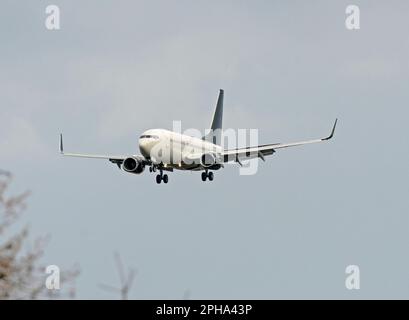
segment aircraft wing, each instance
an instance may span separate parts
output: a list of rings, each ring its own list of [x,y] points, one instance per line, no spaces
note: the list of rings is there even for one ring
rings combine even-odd
[[[109,160],[111,162],[117,164],[119,168],[120,166],[125,159],[131,155],[100,155],[92,154],[72,153],[66,153],[64,152],[63,143],[63,138],[61,133],[60,135],[60,151],[61,155],[65,156],[74,157],[88,158],[103,159]],[[132,156],[140,158],[142,156],[137,156],[133,155]]]
[[[240,164],[240,160],[248,160],[254,158],[261,158],[264,162],[264,156],[270,155],[274,154],[277,149],[298,146],[326,141],[329,140],[333,137],[337,122],[337,118],[334,124],[330,135],[324,138],[297,142],[289,143],[279,143],[263,145],[251,147],[233,149],[222,152],[222,156],[223,162],[235,161]]]

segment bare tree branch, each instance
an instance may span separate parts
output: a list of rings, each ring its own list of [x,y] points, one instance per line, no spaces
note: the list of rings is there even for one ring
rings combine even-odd
[[[129,291],[131,290],[134,279],[137,272],[135,268],[128,268],[127,275],[125,272],[124,266],[120,257],[119,253],[115,252],[114,257],[116,264],[120,280],[120,287],[115,287],[111,285],[103,284],[99,284],[99,287],[104,290],[112,292],[119,293],[122,300],[128,300]]]
[[[47,297],[52,298],[61,296],[61,292],[55,293],[45,288],[45,268],[39,264],[39,260],[43,256],[45,247],[50,237],[37,238],[30,246],[29,233],[28,228],[25,227],[10,236],[6,236],[8,232],[11,232],[10,227],[15,224],[26,208],[26,201],[29,195],[29,191],[13,196],[8,196],[7,192],[12,180],[12,175],[6,171],[0,169],[0,234],[2,237],[0,239],[0,299],[37,299],[41,297]],[[61,283],[71,283],[79,273],[79,268],[75,268],[61,273]],[[68,293],[72,296],[72,290]]]

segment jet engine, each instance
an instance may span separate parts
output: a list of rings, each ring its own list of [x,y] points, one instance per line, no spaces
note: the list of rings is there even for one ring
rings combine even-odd
[[[125,159],[122,164],[122,169],[127,172],[136,174],[140,174],[144,171],[145,167],[144,163],[140,160],[137,158],[133,157],[129,157]]]
[[[214,154],[210,153],[206,153],[202,155],[200,159],[200,162],[203,167],[210,167],[216,164],[217,162],[216,156]]]

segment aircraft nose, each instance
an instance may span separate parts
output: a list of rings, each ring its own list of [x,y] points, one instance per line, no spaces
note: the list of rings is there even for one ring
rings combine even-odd
[[[139,146],[142,152],[143,149],[146,149],[147,143],[146,144],[146,139],[141,139],[140,137],[139,142]]]
[[[149,143],[148,139],[139,138],[139,147],[140,151],[144,157],[149,157],[150,153],[151,145],[151,143]]]

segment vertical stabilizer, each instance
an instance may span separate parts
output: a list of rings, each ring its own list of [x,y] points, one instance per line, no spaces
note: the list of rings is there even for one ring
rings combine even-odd
[[[222,127],[223,109],[224,91],[225,90],[220,89],[220,91],[217,102],[216,109],[215,109],[211,125],[211,129],[213,130],[220,129],[221,131]]]
[[[204,140],[211,141],[211,142],[216,144],[220,144],[221,138],[222,125],[223,113],[224,89],[220,89],[220,90],[215,110],[213,116],[210,129],[211,129],[211,132],[207,135],[203,137]]]

